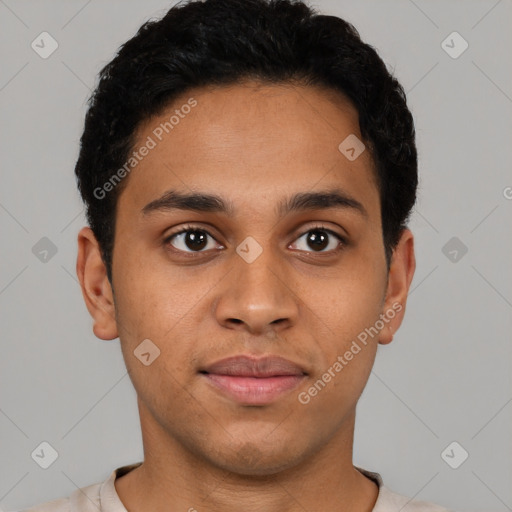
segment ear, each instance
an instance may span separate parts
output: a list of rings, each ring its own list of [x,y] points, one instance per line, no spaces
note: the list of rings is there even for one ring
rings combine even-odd
[[[76,269],[86,306],[94,321],[93,332],[99,338],[105,340],[111,340],[118,337],[117,326],[115,318],[115,308],[112,288],[108,279],[105,265],[102,261],[100,247],[90,227],[83,227],[78,234],[78,252]]]
[[[384,318],[385,325],[379,335],[379,343],[383,344],[387,344],[391,342],[394,334],[398,329],[403,321],[409,289],[413,278],[416,265],[414,250],[414,238],[412,232],[408,229],[404,229],[401,234],[399,241],[393,252],[388,278],[387,290],[382,312],[381,318]]]

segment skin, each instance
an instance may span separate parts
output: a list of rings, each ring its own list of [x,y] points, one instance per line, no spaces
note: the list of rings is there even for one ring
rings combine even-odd
[[[380,204],[370,152],[366,150],[352,163],[337,148],[350,133],[360,137],[357,109],[339,93],[311,86],[262,84],[250,81],[227,87],[196,89],[175,100],[162,114],[144,122],[138,129],[137,149],[154,129],[192,96],[198,104],[131,172],[118,201],[112,287],[91,229],[85,226],[78,235],[77,272],[96,336],[105,340],[120,338],[123,356],[137,394],[145,457],[144,464],[114,482],[120,498],[129,511],[264,511],[345,510],[371,511],[377,498],[377,486],[353,467],[352,450],[356,405],[370,374],[378,344],[388,344],[402,321],[415,263],[412,232],[404,229],[387,272],[382,235]],[[279,355],[305,367],[308,375],[299,387],[264,406],[248,406],[229,399],[210,386],[197,371],[220,359],[238,354]],[[142,214],[141,209],[169,189],[217,194],[233,204],[234,214],[172,210]],[[398,302],[403,308],[307,405],[299,403],[298,393],[309,389],[361,333]],[[365,206],[366,217],[353,208],[333,208],[291,212],[279,218],[275,205],[292,194],[338,188]],[[209,232],[208,246],[198,253],[180,237],[173,239],[174,252],[164,240],[188,224]],[[348,239],[336,253],[339,242],[333,234],[322,251],[308,243],[308,234],[320,225]],[[160,356],[146,367],[132,353],[147,337],[160,349]],[[250,264],[237,254],[236,247],[249,235],[261,245],[262,254]]]

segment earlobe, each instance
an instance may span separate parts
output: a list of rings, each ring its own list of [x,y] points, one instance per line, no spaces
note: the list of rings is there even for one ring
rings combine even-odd
[[[414,275],[415,269],[414,238],[412,232],[408,229],[404,229],[401,234],[399,241],[393,252],[388,278],[387,290],[382,313],[385,317],[385,326],[381,331],[379,335],[379,344],[387,344],[391,342],[394,335],[403,321],[408,293]]]
[[[90,227],[83,227],[78,234],[78,252],[76,269],[86,306],[94,321],[93,332],[99,338],[105,340],[111,340],[118,337],[117,326],[115,318],[115,308],[112,288],[108,279],[105,265],[102,259],[99,245]]]

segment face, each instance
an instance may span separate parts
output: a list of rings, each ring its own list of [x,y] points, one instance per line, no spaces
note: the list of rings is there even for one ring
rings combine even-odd
[[[338,145],[351,134],[361,139],[356,109],[339,94],[314,87],[246,83],[228,87],[195,89],[177,100],[167,109],[139,127],[135,149],[153,146],[131,171],[118,202],[111,293],[91,236],[84,231],[79,259],[80,277],[87,294],[87,275],[96,275],[95,297],[85,297],[95,320],[95,333],[106,340],[119,336],[125,361],[137,394],[146,449],[151,442],[180,449],[218,467],[244,474],[267,474],[293,467],[325,449],[331,443],[350,437],[356,403],[368,379],[378,342],[387,343],[399,325],[413,269],[412,238],[406,233],[402,238],[388,278],[382,235],[379,198],[369,150],[363,151],[355,160],[345,157]]]

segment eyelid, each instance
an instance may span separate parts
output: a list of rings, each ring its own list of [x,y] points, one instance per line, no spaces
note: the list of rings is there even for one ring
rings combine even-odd
[[[347,236],[340,233],[331,228],[326,225],[321,221],[311,221],[311,225],[301,226],[300,230],[298,230],[295,236],[294,240],[303,236],[311,231],[318,230],[324,231],[336,237],[341,241],[345,243],[349,243],[348,242]]]

